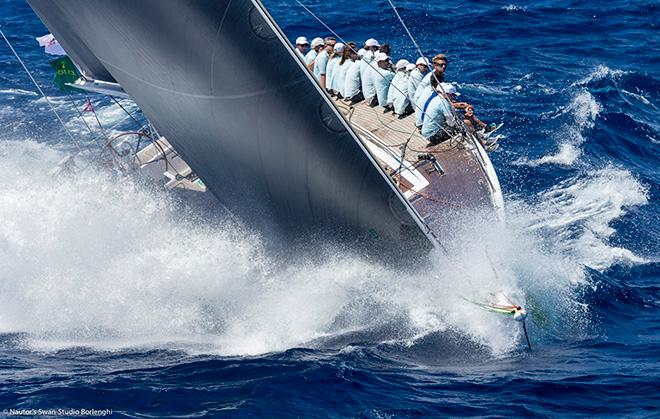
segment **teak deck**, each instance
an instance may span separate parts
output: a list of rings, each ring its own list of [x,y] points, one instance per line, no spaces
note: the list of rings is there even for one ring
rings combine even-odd
[[[381,147],[384,146],[400,157],[405,150],[404,158],[423,172],[430,184],[410,198],[410,201],[427,223],[442,222],[447,211],[491,205],[491,190],[488,179],[481,167],[473,145],[462,140],[456,141],[446,141],[438,145],[432,146],[421,135],[416,128],[414,114],[401,119],[391,113],[383,113],[383,108],[378,106],[374,108],[370,107],[363,101],[352,106],[341,100],[334,99],[339,109],[364,141],[378,142]],[[418,159],[421,154],[432,154],[445,171],[444,176],[433,170],[430,162]],[[404,191],[410,187],[402,182],[398,186]],[[373,134],[378,140],[371,139],[363,131]],[[389,170],[383,162],[379,162],[387,172]],[[398,182],[397,176],[392,177]]]

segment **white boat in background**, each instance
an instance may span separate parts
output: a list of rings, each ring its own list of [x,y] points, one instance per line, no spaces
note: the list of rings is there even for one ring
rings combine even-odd
[[[379,113],[363,103],[350,106],[327,95],[301,60],[260,1],[207,0],[203,1],[169,0],[166,4],[158,0],[27,0],[85,76],[76,86],[86,91],[116,96],[127,96],[134,100],[151,123],[147,141],[129,157],[132,163],[150,172],[155,179],[166,177],[167,186],[212,193],[230,211],[257,231],[277,232],[294,241],[318,234],[343,243],[364,243],[371,249],[408,254],[411,248],[427,250],[442,243],[442,231],[460,209],[490,207],[501,219],[503,211],[503,198],[495,170],[480,143],[471,135],[462,135],[430,148],[417,132],[411,117],[401,119]],[[120,157],[118,142],[111,138],[107,143]]]

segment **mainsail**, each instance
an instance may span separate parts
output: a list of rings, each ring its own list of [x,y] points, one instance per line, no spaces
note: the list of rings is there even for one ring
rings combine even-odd
[[[272,232],[274,227],[288,236],[300,237],[311,233],[330,232],[349,240],[371,238],[396,250],[413,245],[429,248],[432,242],[427,227],[391,180],[380,168],[334,105],[306,69],[259,1],[228,0],[27,0],[75,61],[97,79],[115,79],[135,101],[159,132],[167,138],[220,201],[252,227],[260,231]]]

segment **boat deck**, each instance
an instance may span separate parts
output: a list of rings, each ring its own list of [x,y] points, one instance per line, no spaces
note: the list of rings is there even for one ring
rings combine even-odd
[[[422,173],[429,183],[421,190],[412,190],[413,194],[408,199],[427,223],[440,222],[444,219],[450,219],[446,213],[455,210],[493,205],[492,198],[493,188],[480,163],[476,146],[459,137],[431,147],[415,127],[415,114],[400,119],[392,113],[383,113],[383,108],[378,106],[373,108],[362,102],[352,105],[338,99],[334,99],[339,109],[364,141],[370,142],[387,151],[398,159],[403,155],[404,159]],[[401,182],[401,177],[395,174],[391,176],[404,193],[413,189],[406,181]],[[444,174],[434,169],[432,163],[419,157],[431,154],[443,168]],[[384,161],[377,158],[384,170],[390,174],[397,172]]]
[[[406,145],[405,159],[412,163],[418,162],[417,156],[421,153],[439,153],[446,152],[455,147],[447,142],[427,148],[428,142],[421,135],[415,125],[415,114],[409,115],[401,119],[391,113],[383,113],[383,108],[379,106],[373,107],[368,106],[364,101],[354,105],[348,105],[345,101],[334,99],[339,108],[352,125],[360,131],[366,130],[380,140],[382,145],[392,148],[401,148]]]

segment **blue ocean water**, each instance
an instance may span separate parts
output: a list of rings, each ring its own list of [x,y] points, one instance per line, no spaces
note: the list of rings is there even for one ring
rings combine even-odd
[[[276,261],[264,248],[264,239],[182,198],[114,175],[108,168],[91,166],[69,179],[49,176],[50,168],[75,148],[5,44],[0,45],[0,267],[0,409],[112,409],[113,414],[135,417],[212,415],[286,417],[530,416],[655,417],[660,405],[660,251],[660,170],[660,66],[659,5],[650,1],[577,2],[568,0],[507,2],[468,0],[451,4],[445,2],[395,1],[425,54],[447,53],[450,60],[446,75],[486,122],[505,122],[500,150],[491,154],[506,196],[507,226],[494,225],[491,214],[466,215],[445,235],[450,255],[434,255],[435,264],[424,272],[402,272],[336,248]],[[49,61],[33,39],[48,32],[23,0],[0,0],[0,25],[78,139],[86,143],[98,141],[99,131],[87,132],[76,115],[86,104],[85,97],[63,95],[50,85]],[[361,41],[371,37],[392,44],[394,58],[414,58],[415,50],[386,2],[310,1],[302,1],[344,39]],[[472,307],[459,297],[500,289],[530,308],[529,329],[533,350],[527,350],[518,324]],[[294,2],[269,0],[266,4],[289,38],[327,36],[327,31]],[[132,123],[110,100],[91,98],[106,129],[127,129]]]

